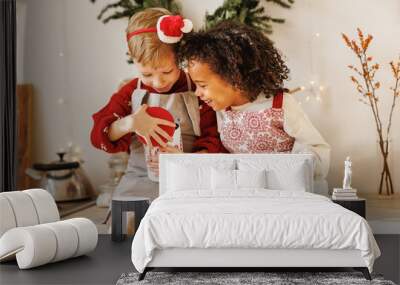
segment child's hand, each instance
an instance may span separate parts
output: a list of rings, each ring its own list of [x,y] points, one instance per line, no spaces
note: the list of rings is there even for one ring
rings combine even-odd
[[[159,164],[158,155],[149,155],[148,159],[146,161],[147,166],[149,170],[155,174],[157,176],[159,176]],[[175,147],[169,146],[164,147],[160,148],[160,152],[163,153],[183,153],[181,150]]]
[[[168,146],[160,148],[160,152],[163,153],[185,153],[178,148],[171,146]]]
[[[145,138],[147,145],[151,146],[151,142],[150,138],[152,138],[162,147],[166,147],[166,143],[160,138],[163,137],[168,141],[172,141],[172,137],[168,135],[165,131],[157,125],[164,125],[172,127],[175,127],[175,123],[165,120],[153,117],[149,115],[146,111],[148,105],[144,104],[133,114],[132,131]]]
[[[157,176],[159,176],[159,157],[158,152],[156,148],[149,150],[149,154],[146,158],[146,162],[148,170],[149,170]]]
[[[159,162],[157,161],[158,162],[146,161],[148,169],[158,177],[159,175]]]

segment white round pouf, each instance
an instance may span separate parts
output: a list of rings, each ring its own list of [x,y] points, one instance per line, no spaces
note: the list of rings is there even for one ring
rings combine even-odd
[[[20,269],[26,269],[36,267],[48,263],[55,262],[85,254],[95,249],[98,239],[98,233],[95,224],[91,221],[85,218],[76,218],[74,219],[26,227],[19,227],[8,230],[0,239],[0,261],[12,259],[15,256]]]
[[[11,192],[4,192],[0,194],[9,201],[14,213],[17,227],[21,227],[35,225],[39,223],[38,216],[34,205],[32,200],[29,195],[21,191],[15,191]]]
[[[64,221],[60,221],[52,223],[44,224],[43,223],[43,227],[46,227],[52,230],[56,237],[57,245],[57,249],[55,257],[50,262],[55,262],[69,258],[74,256],[78,248],[78,235],[76,231],[72,225]]]
[[[91,221],[85,218],[72,218],[74,219],[65,220],[64,222],[68,223],[75,227],[78,234],[78,248],[74,256],[75,257],[80,255],[85,254],[95,249],[98,239],[98,232],[95,224]]]
[[[48,191],[41,189],[29,189],[22,192],[29,195],[33,202],[39,219],[39,224],[49,223],[61,220],[60,219],[58,209],[53,197]]]
[[[60,218],[56,203],[51,195],[46,190],[40,189],[30,189],[23,191],[17,191],[0,193],[0,262],[17,258],[16,259],[20,269],[27,269],[85,254],[95,249],[98,241],[98,232],[96,226],[91,220],[84,218],[76,218],[59,222]]]
[[[14,213],[9,201],[4,197],[0,194],[0,237],[6,232],[10,229],[17,227]]]
[[[43,227],[40,224],[35,226],[15,228],[8,231],[4,234],[0,240],[0,258],[3,258],[8,255],[13,255],[16,253],[17,262],[20,269],[26,269],[42,265],[51,262],[55,255],[56,254],[57,246],[56,236],[51,229]]]

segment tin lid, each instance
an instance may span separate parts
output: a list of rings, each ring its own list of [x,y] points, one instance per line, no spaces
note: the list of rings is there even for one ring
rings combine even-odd
[[[57,155],[59,156],[59,160],[54,162],[48,163],[34,163],[33,165],[33,169],[40,171],[47,171],[62,170],[75,169],[79,167],[81,163],[77,162],[68,162],[64,160],[64,158],[65,152],[58,152]]]

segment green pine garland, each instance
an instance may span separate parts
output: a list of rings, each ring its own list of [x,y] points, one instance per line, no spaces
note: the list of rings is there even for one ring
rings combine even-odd
[[[104,7],[99,14],[97,18],[105,24],[111,20],[119,19],[124,18],[129,18],[136,13],[147,8],[156,7],[160,7],[165,8],[174,14],[178,14],[180,12],[180,8],[178,4],[173,0],[119,0],[119,1],[109,4]],[[116,10],[110,15],[105,18],[105,13],[110,10]],[[97,0],[89,0],[93,3]]]
[[[265,13],[265,9],[262,5],[259,8],[260,0],[225,0],[222,6],[221,6],[211,15],[206,12],[205,25],[207,29],[212,27],[222,21],[227,20],[237,21],[258,29],[267,34],[272,34],[272,28],[271,23],[284,23],[285,20],[280,18],[275,18]],[[136,13],[150,7],[160,7],[165,8],[175,14],[180,14],[180,6],[173,0],[119,0],[105,6],[100,12],[97,18],[105,24],[112,20],[124,18],[130,19],[129,18]],[[284,8],[289,9],[294,2],[294,0],[264,0],[264,1],[276,4]],[[115,10],[112,14],[106,17],[105,14],[111,10]],[[89,0],[94,4],[97,0]],[[132,61],[128,59],[128,63],[132,63]]]
[[[225,0],[222,6],[221,6],[212,14],[206,13],[205,24],[206,29],[210,28],[222,21],[227,20],[237,21],[258,29],[267,34],[272,34],[272,28],[271,23],[284,23],[285,20],[281,18],[275,18],[265,13],[265,9],[263,6],[259,6],[261,0]],[[264,0],[267,2],[271,2],[289,10],[294,2],[294,0]]]

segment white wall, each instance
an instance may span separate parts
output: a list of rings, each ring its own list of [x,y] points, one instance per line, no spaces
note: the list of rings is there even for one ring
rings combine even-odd
[[[35,87],[34,112],[34,158],[38,161],[55,160],[55,151],[71,142],[81,147],[86,161],[85,166],[95,186],[104,183],[108,176],[107,163],[108,155],[91,146],[89,136],[92,125],[91,115],[104,106],[120,81],[136,74],[133,66],[126,63],[126,45],[124,39],[125,20],[112,21],[105,25],[96,19],[101,8],[107,3],[116,1],[97,1],[94,5],[88,0],[18,0],[26,9],[26,18],[17,23],[25,27],[25,34],[17,40],[24,45],[22,72],[20,77],[25,82],[32,82]],[[358,96],[349,80],[348,64],[356,64],[356,59],[343,43],[339,33],[344,32],[355,36],[356,26],[375,36],[370,51],[383,66],[378,76],[383,84],[381,96],[382,114],[387,114],[389,107],[388,83],[392,83],[388,62],[400,55],[400,2],[396,0],[379,1],[375,0],[312,0],[302,1],[298,0],[290,11],[272,6],[273,15],[285,17],[285,25],[275,25],[272,37],[278,47],[285,55],[291,71],[291,79],[287,85],[291,88],[306,84],[312,79],[316,79],[327,88],[321,103],[314,100],[306,101],[307,92],[296,95],[314,123],[332,147],[332,161],[328,181],[332,187],[341,185],[343,161],[348,154],[353,158],[353,186],[364,192],[376,192],[381,162],[376,142],[376,132],[371,112],[368,107],[358,102]],[[194,21],[195,27],[200,27],[206,10],[212,12],[223,0],[208,1],[181,0],[183,14]],[[393,120],[391,157],[400,157],[400,113],[398,108]],[[392,159],[391,165],[396,189],[400,193],[400,163]]]

